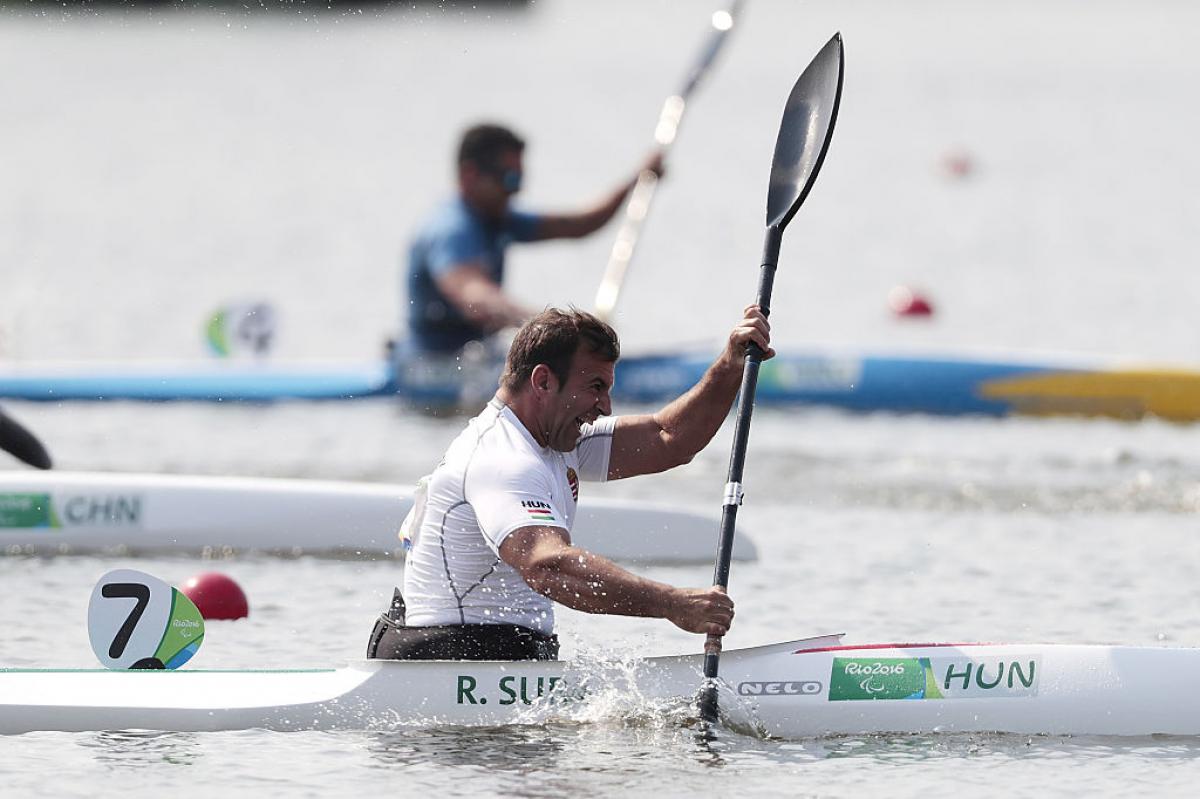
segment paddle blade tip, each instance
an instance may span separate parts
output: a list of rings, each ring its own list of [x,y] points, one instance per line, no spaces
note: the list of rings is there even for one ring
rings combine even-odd
[[[799,76],[789,95],[779,130],[772,165],[767,207],[767,227],[783,230],[808,194],[821,167],[831,139],[841,99],[844,64],[844,53],[841,33],[837,32],[823,47]]]

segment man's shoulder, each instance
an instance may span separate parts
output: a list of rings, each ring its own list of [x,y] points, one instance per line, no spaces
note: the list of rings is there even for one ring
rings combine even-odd
[[[494,452],[511,457],[522,457],[533,454],[525,444],[525,440],[516,426],[503,410],[489,403],[484,410],[470,420],[451,446],[451,450],[456,450],[460,454],[469,454],[473,457]]]
[[[486,232],[475,217],[458,198],[447,201],[433,211],[416,231],[412,246],[413,268],[430,268],[436,273],[466,261],[473,261],[485,256],[488,248]]]
[[[545,468],[544,460],[534,446],[530,444],[528,436],[519,423],[506,412],[489,407],[486,411],[472,421],[467,436],[471,471],[474,476],[509,476],[523,474]]]
[[[478,221],[459,197],[454,197],[444,200],[429,211],[419,226],[419,235],[426,236],[437,236],[476,230],[479,226]]]
[[[471,216],[462,206],[461,201],[456,198],[449,198],[428,209],[411,230],[410,237],[410,244],[419,249],[426,249],[444,240],[473,236],[475,225]]]
[[[506,458],[520,461],[524,463],[533,462],[541,463],[541,459],[535,449],[530,445],[527,434],[521,426],[519,421],[514,420],[511,416],[501,411],[482,424],[480,439],[481,449],[501,459]]]

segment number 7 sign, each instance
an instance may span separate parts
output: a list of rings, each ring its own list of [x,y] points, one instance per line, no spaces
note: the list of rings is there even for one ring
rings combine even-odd
[[[136,570],[120,569],[104,574],[94,588],[88,610],[88,630],[93,650],[104,667],[112,669],[132,669],[136,668],[173,669],[188,661],[198,650],[204,634],[204,623],[200,613],[188,597],[156,577]]]

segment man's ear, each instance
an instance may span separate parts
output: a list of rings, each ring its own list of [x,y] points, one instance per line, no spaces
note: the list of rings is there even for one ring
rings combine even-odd
[[[558,382],[552,370],[546,364],[539,364],[534,369],[531,374],[530,380],[535,390],[553,392],[558,390]]]
[[[459,185],[465,188],[473,187],[479,178],[480,172],[477,166],[468,161],[459,165],[457,169]]]

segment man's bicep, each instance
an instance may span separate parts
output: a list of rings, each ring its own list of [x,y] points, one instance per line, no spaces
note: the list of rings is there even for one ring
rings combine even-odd
[[[670,456],[669,438],[653,414],[619,416],[613,434],[607,479],[612,480],[663,471],[675,465]]]
[[[429,272],[434,279],[451,273],[463,266],[483,266],[487,260],[488,249],[484,240],[472,229],[455,227],[441,230],[428,236],[428,243],[423,256]]]
[[[547,217],[542,214],[519,211],[512,211],[507,222],[507,229],[515,241],[522,242],[530,242],[543,240],[548,238],[544,224]]]
[[[541,561],[556,554],[570,545],[569,536],[564,528],[544,526],[525,526],[512,531],[502,541],[499,548],[499,555],[504,562],[523,573],[535,567]]]

